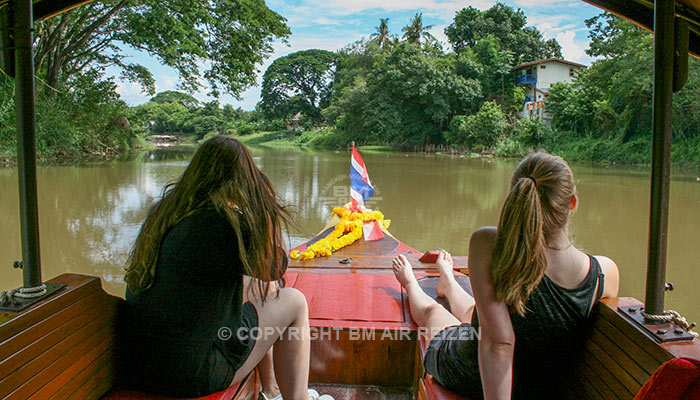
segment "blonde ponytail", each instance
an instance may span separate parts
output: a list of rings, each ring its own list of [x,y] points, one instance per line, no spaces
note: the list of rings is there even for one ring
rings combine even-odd
[[[542,279],[547,265],[546,258],[547,241],[553,233],[565,227],[568,222],[569,206],[575,191],[571,170],[563,159],[541,152],[528,155],[520,164],[513,175],[510,191],[503,206],[500,216],[492,260],[492,273],[497,299],[503,302],[514,312],[525,316],[525,303]]]

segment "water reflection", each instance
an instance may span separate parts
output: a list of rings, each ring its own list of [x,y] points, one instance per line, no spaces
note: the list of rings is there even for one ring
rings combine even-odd
[[[39,168],[40,223],[44,276],[48,278],[68,271],[102,276],[107,291],[123,296],[123,267],[146,212],[166,183],[178,179],[192,154],[192,148],[176,148],[133,154],[121,161],[83,166],[55,166]],[[496,224],[511,174],[517,163],[510,161],[444,156],[365,152],[363,156],[376,191],[374,208],[382,210],[392,222],[391,231],[400,239],[422,251],[444,247],[455,254],[466,255],[469,235],[479,226]],[[580,208],[574,215],[572,230],[576,245],[591,253],[608,255],[618,262],[622,275],[621,294],[643,299],[648,225],[649,180],[647,171],[573,165],[580,198]],[[326,224],[332,208],[348,202],[349,152],[301,151],[290,149],[251,148],[256,162],[272,180],[283,202],[292,207],[296,220],[295,228],[289,232],[290,245],[294,246],[315,235]],[[700,232],[700,184],[685,176],[678,176],[672,181],[668,259],[668,280],[676,284],[676,290],[667,294],[667,308],[676,308],[694,320],[700,320],[698,277],[692,272],[700,270],[700,246],[696,245]],[[9,266],[20,257],[16,170],[0,168],[0,290],[21,285],[21,274]]]

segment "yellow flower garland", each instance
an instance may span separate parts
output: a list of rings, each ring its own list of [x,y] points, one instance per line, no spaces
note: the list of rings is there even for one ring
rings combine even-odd
[[[336,225],[334,230],[324,238],[307,247],[307,251],[301,252],[294,250],[289,254],[292,259],[306,260],[319,256],[330,256],[333,252],[353,243],[363,236],[363,223],[377,220],[381,222],[385,219],[381,211],[352,212],[348,209],[343,207],[337,207],[333,209],[333,214],[339,216],[340,220]]]

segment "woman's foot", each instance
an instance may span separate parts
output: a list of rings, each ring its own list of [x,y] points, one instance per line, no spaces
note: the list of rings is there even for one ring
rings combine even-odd
[[[403,287],[405,287],[412,283],[417,282],[410,263],[404,255],[400,255],[392,260],[392,268],[396,278]]]
[[[441,250],[437,260],[436,265],[440,275],[440,277],[436,286],[436,292],[439,297],[446,297],[451,285],[457,284],[453,271],[453,261],[450,253],[444,250]]]

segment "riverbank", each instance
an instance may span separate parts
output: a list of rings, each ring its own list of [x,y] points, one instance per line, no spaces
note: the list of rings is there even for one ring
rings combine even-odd
[[[502,137],[492,149],[474,150],[450,146],[434,146],[422,147],[417,151],[456,154],[467,154],[473,156],[493,156],[503,158],[520,158],[534,148],[543,149],[551,153],[559,155],[569,161],[602,164],[644,166],[650,165],[652,144],[650,139],[636,139],[622,144],[615,140],[578,137],[567,133],[557,133],[534,144],[516,138]],[[325,128],[299,132],[291,131],[258,132],[235,137],[246,144],[268,147],[291,147],[327,150],[347,149],[353,138],[332,128]],[[680,169],[700,172],[700,136],[694,140],[688,139],[679,141],[673,144],[672,151],[673,166]],[[416,151],[416,148],[397,145],[389,145],[365,144],[359,143],[359,148],[366,151],[380,151],[384,152],[405,151],[409,152]]]

